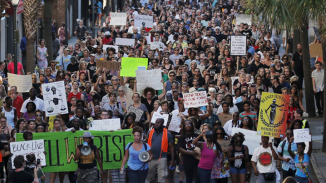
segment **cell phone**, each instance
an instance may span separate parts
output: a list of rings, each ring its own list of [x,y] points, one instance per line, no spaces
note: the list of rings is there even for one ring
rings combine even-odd
[[[40,159],[37,159],[37,165],[40,165]]]

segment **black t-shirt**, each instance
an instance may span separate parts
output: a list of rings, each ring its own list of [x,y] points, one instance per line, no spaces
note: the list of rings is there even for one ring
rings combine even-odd
[[[188,151],[194,150],[195,146],[192,143],[198,135],[196,134],[188,134],[180,136],[178,140],[177,147],[180,148],[180,147],[187,151]],[[186,154],[182,154],[183,158],[183,161],[186,162],[194,161],[198,161],[194,156]]]
[[[289,44],[289,49],[288,53],[293,53],[293,38],[289,38],[288,40],[287,38],[287,44]]]
[[[34,178],[32,174],[28,172],[24,171],[18,171],[20,172],[12,171],[10,175],[9,176],[10,183],[32,183],[34,180]]]
[[[256,75],[259,69],[260,68],[264,68],[264,65],[260,63],[259,63],[258,67],[255,63],[254,61],[250,66],[250,71],[254,73],[254,77]]]
[[[205,85],[205,79],[202,77],[201,76],[198,80],[199,82],[198,86],[199,84],[199,87],[203,87],[201,86]],[[193,87],[193,80],[194,78],[193,77],[188,80],[188,85],[189,87]]]
[[[96,62],[95,62],[92,64],[89,62],[87,66],[87,70],[91,71],[90,72],[90,77],[91,79],[96,71]]]
[[[284,88],[279,84],[276,88],[274,85],[272,86],[274,93],[282,94],[282,93],[281,89]]]
[[[249,30],[242,30],[240,33],[243,35],[247,36],[248,40],[252,35],[252,34],[251,30],[247,29]]]
[[[68,64],[67,69],[67,71],[69,71],[73,73],[74,72],[79,70],[79,63],[77,63],[73,65],[72,64]]]
[[[294,67],[295,68],[293,68],[297,76],[298,74],[299,78],[301,76],[303,76],[303,56],[301,55],[297,52],[296,51],[293,55]]]

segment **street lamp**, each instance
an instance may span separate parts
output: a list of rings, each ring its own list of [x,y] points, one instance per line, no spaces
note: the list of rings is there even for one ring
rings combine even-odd
[[[17,55],[18,57],[17,50],[17,45],[19,42],[19,31],[17,29],[17,24],[16,20],[17,16],[17,7],[19,3],[20,0],[12,0],[11,2],[13,6],[14,10],[13,21],[14,19],[14,72],[15,74],[19,73],[17,71]]]

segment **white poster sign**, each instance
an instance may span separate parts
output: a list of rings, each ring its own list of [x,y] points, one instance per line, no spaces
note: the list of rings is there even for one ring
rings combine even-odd
[[[245,140],[242,144],[247,146],[249,150],[249,154],[252,155],[255,149],[256,148],[260,146],[261,140],[261,136],[256,134],[258,133],[255,131],[248,130],[239,128],[232,128],[232,136],[236,133],[240,132],[244,134],[245,136]]]
[[[134,46],[135,42],[135,39],[121,38],[116,38],[116,45],[121,45],[126,46],[124,45],[130,46]]]
[[[164,123],[163,126],[166,126],[168,121],[169,115],[167,114],[161,114],[158,112],[154,112],[151,120],[151,123],[156,123],[156,120],[159,118],[163,118],[164,119]]]
[[[135,15],[134,26],[136,27],[140,27],[153,28],[153,16],[145,15],[137,15],[136,17]]]
[[[306,129],[294,129],[293,131],[294,143],[306,142],[310,142],[311,140],[311,136],[309,130],[309,128],[304,128]]]
[[[42,84],[43,97],[45,110],[46,114],[47,117],[52,116],[54,116],[58,114],[66,114],[68,113],[68,109],[66,97],[65,86],[64,81],[60,81],[58,82],[49,83],[45,84]]]
[[[103,45],[103,50],[106,51],[107,51],[107,48],[114,48],[116,53],[119,51],[119,49],[118,51],[119,46],[107,45]]]
[[[151,42],[151,36],[143,36],[146,38],[147,44],[150,44]]]
[[[25,161],[26,159],[26,155],[31,154],[35,154],[36,160],[40,158],[40,162],[41,166],[46,166],[46,160],[44,152],[45,151],[44,146],[44,140],[32,140],[30,141],[12,142],[10,144],[10,151],[13,155],[11,158],[12,164],[12,168],[15,169],[14,164],[14,162],[13,162],[16,156],[21,155],[25,157]]]
[[[154,50],[162,48],[161,47],[160,44],[161,46],[161,42],[150,42],[150,50]]]
[[[127,15],[126,13],[110,13],[111,16],[110,25],[121,25],[125,26],[126,25]]]
[[[178,116],[179,113],[177,112],[180,110],[174,110],[173,112],[172,110],[172,115],[168,130],[171,131],[173,131],[179,133],[181,128],[180,129],[181,121],[181,117]]]
[[[252,23],[252,15],[243,14],[239,14],[237,15],[236,16],[236,25],[240,25],[242,23],[247,23],[249,25],[253,24]]]
[[[151,87],[155,89],[156,90],[162,90],[163,88],[162,77],[161,70],[159,69],[155,69],[153,70],[136,70],[137,88],[137,90],[142,90],[146,88],[147,87]]]
[[[196,107],[206,106],[208,104],[206,91],[199,91],[201,92],[197,92],[187,93],[183,94],[184,100],[184,106],[185,108]]]
[[[17,88],[17,92],[26,93],[24,92],[29,92],[29,91],[32,87],[32,79],[31,75],[20,75],[8,73],[8,82],[10,86],[16,86]]]
[[[230,55],[235,56],[246,56],[246,38],[248,37],[244,36],[231,36],[231,42],[230,51]]]
[[[119,129],[121,129],[120,122],[120,118],[117,118],[113,119],[97,120],[92,121],[90,125],[89,126],[89,130],[102,131],[115,131]]]

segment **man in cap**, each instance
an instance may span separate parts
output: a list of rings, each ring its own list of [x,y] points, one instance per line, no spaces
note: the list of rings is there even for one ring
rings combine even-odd
[[[104,44],[109,45],[113,45],[113,39],[111,37],[111,32],[110,31],[106,31],[104,34],[105,37],[104,37],[102,41],[103,43]]]
[[[66,71],[71,74],[78,71],[79,69],[79,63],[77,63],[77,58],[73,56],[70,58],[70,62],[72,63],[68,64]]]
[[[87,30],[86,26],[83,25],[83,20],[79,20],[78,24],[75,28],[74,34],[75,34],[77,38],[77,42],[79,42],[85,40],[85,34]]]

